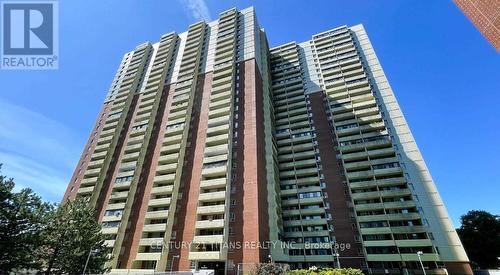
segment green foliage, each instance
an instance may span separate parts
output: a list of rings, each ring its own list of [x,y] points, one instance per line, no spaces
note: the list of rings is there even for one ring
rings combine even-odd
[[[48,217],[55,209],[54,205],[42,202],[41,198],[30,189],[26,188],[16,192],[13,191],[15,184],[13,179],[8,179],[4,176],[0,175],[0,271],[5,272],[22,269],[39,269],[42,264],[39,258],[38,249],[43,243],[44,240],[42,234],[43,230],[47,227]]]
[[[311,267],[313,268],[307,269],[300,269],[292,270],[287,272],[287,275],[363,275],[362,271],[358,269],[350,268],[317,268]]]
[[[255,272],[251,273],[258,275],[280,275],[284,274],[289,275],[364,275],[362,271],[358,269],[348,268],[322,268],[312,267],[308,269],[285,270],[282,265],[273,263],[261,263],[256,266]]]
[[[104,266],[105,262],[108,260],[107,255],[112,251],[104,245],[105,238],[101,231],[101,226],[96,219],[96,212],[82,199],[76,199],[68,202],[59,208],[54,214],[44,234],[46,241],[44,249],[47,261],[47,269],[46,273],[62,273],[77,274],[83,271],[89,253],[91,253],[86,272],[91,273],[102,273],[108,271]]]
[[[26,270],[43,270],[47,274],[81,274],[90,251],[93,250],[88,265],[86,273],[101,273],[109,271],[103,267],[110,249],[104,245],[104,236],[101,232],[101,226],[96,219],[96,214],[93,208],[89,207],[86,201],[79,199],[69,202],[58,208],[54,204],[46,203],[30,189],[23,189],[18,192],[14,192],[15,184],[13,180],[0,175],[0,274]]]
[[[483,269],[495,269],[500,267],[500,262],[497,257],[500,255],[500,220],[499,216],[494,215],[488,212],[479,210],[472,210],[461,217],[461,227],[456,230],[468,255],[474,267],[479,267]]]
[[[279,275],[284,274],[284,270],[281,265],[280,265],[273,263],[261,263],[256,266],[256,269],[255,274],[258,275]]]

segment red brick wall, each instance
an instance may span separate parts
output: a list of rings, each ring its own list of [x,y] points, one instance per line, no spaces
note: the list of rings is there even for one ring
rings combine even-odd
[[[500,0],[454,0],[455,3],[477,28],[490,42],[499,52],[500,50]]]

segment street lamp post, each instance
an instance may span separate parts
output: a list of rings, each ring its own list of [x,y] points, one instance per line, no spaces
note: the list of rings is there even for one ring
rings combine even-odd
[[[173,271],[173,267],[175,258],[180,258],[180,255],[173,255],[172,258],[170,270],[170,273],[174,272]]]
[[[424,275],[426,275],[426,272],[423,264],[421,259],[421,255],[423,255],[423,252],[421,251],[417,251],[417,255],[422,269]]]
[[[93,248],[92,246],[90,250],[84,266],[84,271],[83,269],[82,275],[84,275],[86,271],[88,265],[92,252],[97,252],[97,250],[93,250],[92,248]]]
[[[341,268],[340,264],[339,257],[340,256],[336,248],[334,250],[334,255],[333,255],[336,259],[337,264],[337,268],[341,269],[339,268]]]

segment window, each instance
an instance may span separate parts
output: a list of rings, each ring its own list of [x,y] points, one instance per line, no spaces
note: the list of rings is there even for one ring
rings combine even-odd
[[[102,224],[103,228],[112,228],[119,227],[120,223],[120,221],[110,221],[106,222],[103,222]]]
[[[123,214],[124,209],[114,209],[110,210],[106,210],[104,215],[107,216],[117,216],[117,217]]]
[[[308,198],[321,197],[321,192],[317,191],[319,192],[313,192],[301,193],[299,194],[299,198],[303,199]]]
[[[134,176],[123,176],[125,177],[120,177],[116,178],[115,183],[119,183],[128,182],[132,181],[133,177]]]

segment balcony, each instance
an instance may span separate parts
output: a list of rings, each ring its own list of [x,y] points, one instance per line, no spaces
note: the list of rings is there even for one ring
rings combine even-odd
[[[147,224],[143,226],[143,232],[162,232],[166,231],[166,223],[161,223],[163,224]]]
[[[151,191],[151,194],[156,194],[154,195],[163,194],[168,194],[172,193],[173,189],[173,185],[166,185],[168,186],[163,186],[153,187]]]
[[[106,157],[107,152],[105,151],[103,152],[98,152],[100,153],[94,152],[92,155],[91,160],[104,159],[105,155]]]
[[[367,261],[396,261],[400,262],[401,261],[401,257],[400,254],[368,254],[367,257]]]
[[[104,162],[104,159],[101,159],[97,160],[89,162],[88,167],[89,168],[98,168],[98,167],[100,168]]]
[[[198,215],[209,214],[223,214],[225,211],[225,206],[223,203],[222,205],[204,206],[199,206],[197,209],[197,213]]]
[[[189,252],[189,260],[197,260],[195,261],[204,260],[209,260],[220,261],[225,260],[225,257],[224,257],[222,252],[218,251],[204,251],[202,252]]]
[[[121,221],[122,217],[122,215],[121,214],[117,214],[119,215],[103,216],[102,221],[102,222],[115,221]]]
[[[217,192],[213,192],[203,193],[199,194],[199,201],[217,201],[224,200],[226,195],[226,191],[219,191]]]
[[[363,246],[367,247],[370,246],[395,246],[396,244],[397,243],[393,240],[378,240],[376,241],[363,241]]]
[[[180,144],[182,141],[182,139],[183,135],[179,131],[178,134],[174,134],[174,132],[172,131],[168,131],[167,129],[169,135],[163,139],[163,141],[162,145],[167,145]],[[175,129],[183,130],[183,127],[179,127]]]
[[[344,168],[347,170],[353,170],[355,169],[370,168],[372,163],[369,161],[356,161],[358,162],[354,162],[346,163],[344,164]]]
[[[384,209],[384,204],[380,203],[369,203],[367,204],[358,204],[354,206],[355,210],[358,211],[378,210]]]
[[[325,209],[321,207],[322,208],[311,208],[301,209],[300,212],[303,215],[308,215],[323,214],[325,213]],[[302,201],[301,202],[302,204]]]
[[[156,176],[154,178],[154,182],[157,183],[163,183],[170,184],[174,182],[175,178],[175,173],[172,174]]]
[[[137,160],[137,159],[139,156],[140,152],[130,152],[132,153],[127,153],[123,156],[122,161],[132,161]]]
[[[160,198],[158,199],[150,199],[148,203],[148,206],[152,207],[157,206],[163,206],[170,205],[171,201],[171,199],[169,198]]]
[[[369,154],[365,151],[362,152],[350,153],[348,153],[342,154],[341,158],[345,161],[353,161],[357,160],[366,159],[368,155]],[[347,165],[346,163],[344,166]]]
[[[399,189],[395,190],[385,190],[380,192],[380,196],[383,197],[395,197],[408,196],[412,194],[410,190],[408,189]]]
[[[225,176],[227,173],[227,165],[224,165],[220,166],[206,168],[203,168],[202,173],[203,176],[208,176],[212,177],[221,176]]]
[[[396,240],[395,242],[397,246],[402,247],[418,247],[431,246],[433,245],[431,240],[427,239],[416,239],[412,240]]]
[[[172,145],[164,146],[161,148],[161,152],[164,153],[178,153],[180,149],[180,144],[174,144]]]
[[[95,185],[95,184],[97,181],[98,177],[87,177],[81,180],[81,187],[91,185]]]
[[[157,168],[156,172],[162,174],[175,172],[177,168],[177,162],[174,163],[162,165],[157,166]]]
[[[101,170],[101,168],[94,168],[96,169],[92,169],[86,170],[86,171],[84,175],[87,177],[88,176],[98,176]]]
[[[91,192],[94,190],[94,186],[90,186],[88,187],[80,187],[77,192],[77,194],[81,194],[81,195],[93,193]]]
[[[106,208],[108,210],[120,209],[124,209],[126,203],[115,203],[113,204],[108,204]]]
[[[377,176],[384,175],[402,175],[403,171],[401,167],[391,167],[393,168],[378,169],[374,170],[373,174]]]
[[[379,227],[375,228],[361,228],[359,229],[361,234],[390,234],[391,232],[391,228],[389,227]]]
[[[204,163],[207,164],[219,162],[226,161],[228,160],[228,155],[226,154],[220,154],[222,155],[218,155],[210,157],[205,157],[203,160]]]
[[[177,153],[173,154],[161,155],[158,160],[158,163],[161,164],[176,163],[178,162],[179,155],[180,154]]]
[[[120,199],[127,198],[129,193],[128,191],[125,191],[121,192],[113,192],[110,196],[111,199]]]
[[[317,164],[315,159],[308,159],[306,160],[297,160],[294,162],[287,162],[279,165],[279,169],[281,170],[283,169],[287,169],[295,167],[297,168],[312,167],[316,167]]]
[[[161,257],[162,252],[157,252],[155,253],[137,253],[135,260],[138,261],[159,261]]]
[[[207,135],[211,136],[221,134],[228,133],[229,129],[229,125],[227,124],[223,125],[222,125],[214,127],[209,127],[207,130]]]
[[[194,236],[193,241],[195,243],[222,243],[224,235],[202,235],[204,236],[198,235],[200,236]]]
[[[353,172],[348,172],[347,174],[347,178],[350,180],[364,178],[369,178],[373,177],[373,171],[369,170],[365,171]]]
[[[407,208],[416,207],[416,205],[414,201],[408,200],[410,201],[402,201],[386,202],[384,203],[384,207],[390,209]]]
[[[200,188],[216,188],[225,187],[227,183],[227,179],[224,177],[225,178],[220,178],[209,180],[202,180],[200,183]]]
[[[422,259],[420,260],[425,261],[440,261],[439,257],[437,254],[431,253],[425,253],[419,257]],[[412,261],[417,262],[419,261],[418,257],[416,253],[412,253],[410,254],[401,254],[401,257],[403,261]]]
[[[402,233],[400,234],[409,233],[422,233],[427,231],[427,228],[423,226],[393,226],[389,229],[391,229],[392,233],[397,234]]]
[[[224,226],[224,219],[218,219],[216,220],[210,220],[196,221],[196,226],[195,224],[196,229],[208,229],[219,228],[223,228]]]
[[[140,238],[139,245],[142,246],[149,246],[163,244],[164,239],[162,238],[142,238],[141,240]],[[148,254],[150,254],[149,252]]]
[[[220,145],[208,147],[205,148],[205,156],[209,156],[208,157],[217,155],[226,154],[228,153],[229,149],[229,148],[228,144],[222,144],[224,145]]]
[[[158,211],[146,212],[145,218],[148,219],[156,219],[167,218],[168,216],[169,211],[167,210],[160,210],[162,211]]]
[[[227,132],[226,134],[224,134],[208,137],[206,138],[205,143],[209,146],[213,146],[228,143],[229,135]]]
[[[101,233],[107,235],[117,234],[118,232],[118,227],[111,227],[107,228],[103,228],[101,229]]]

